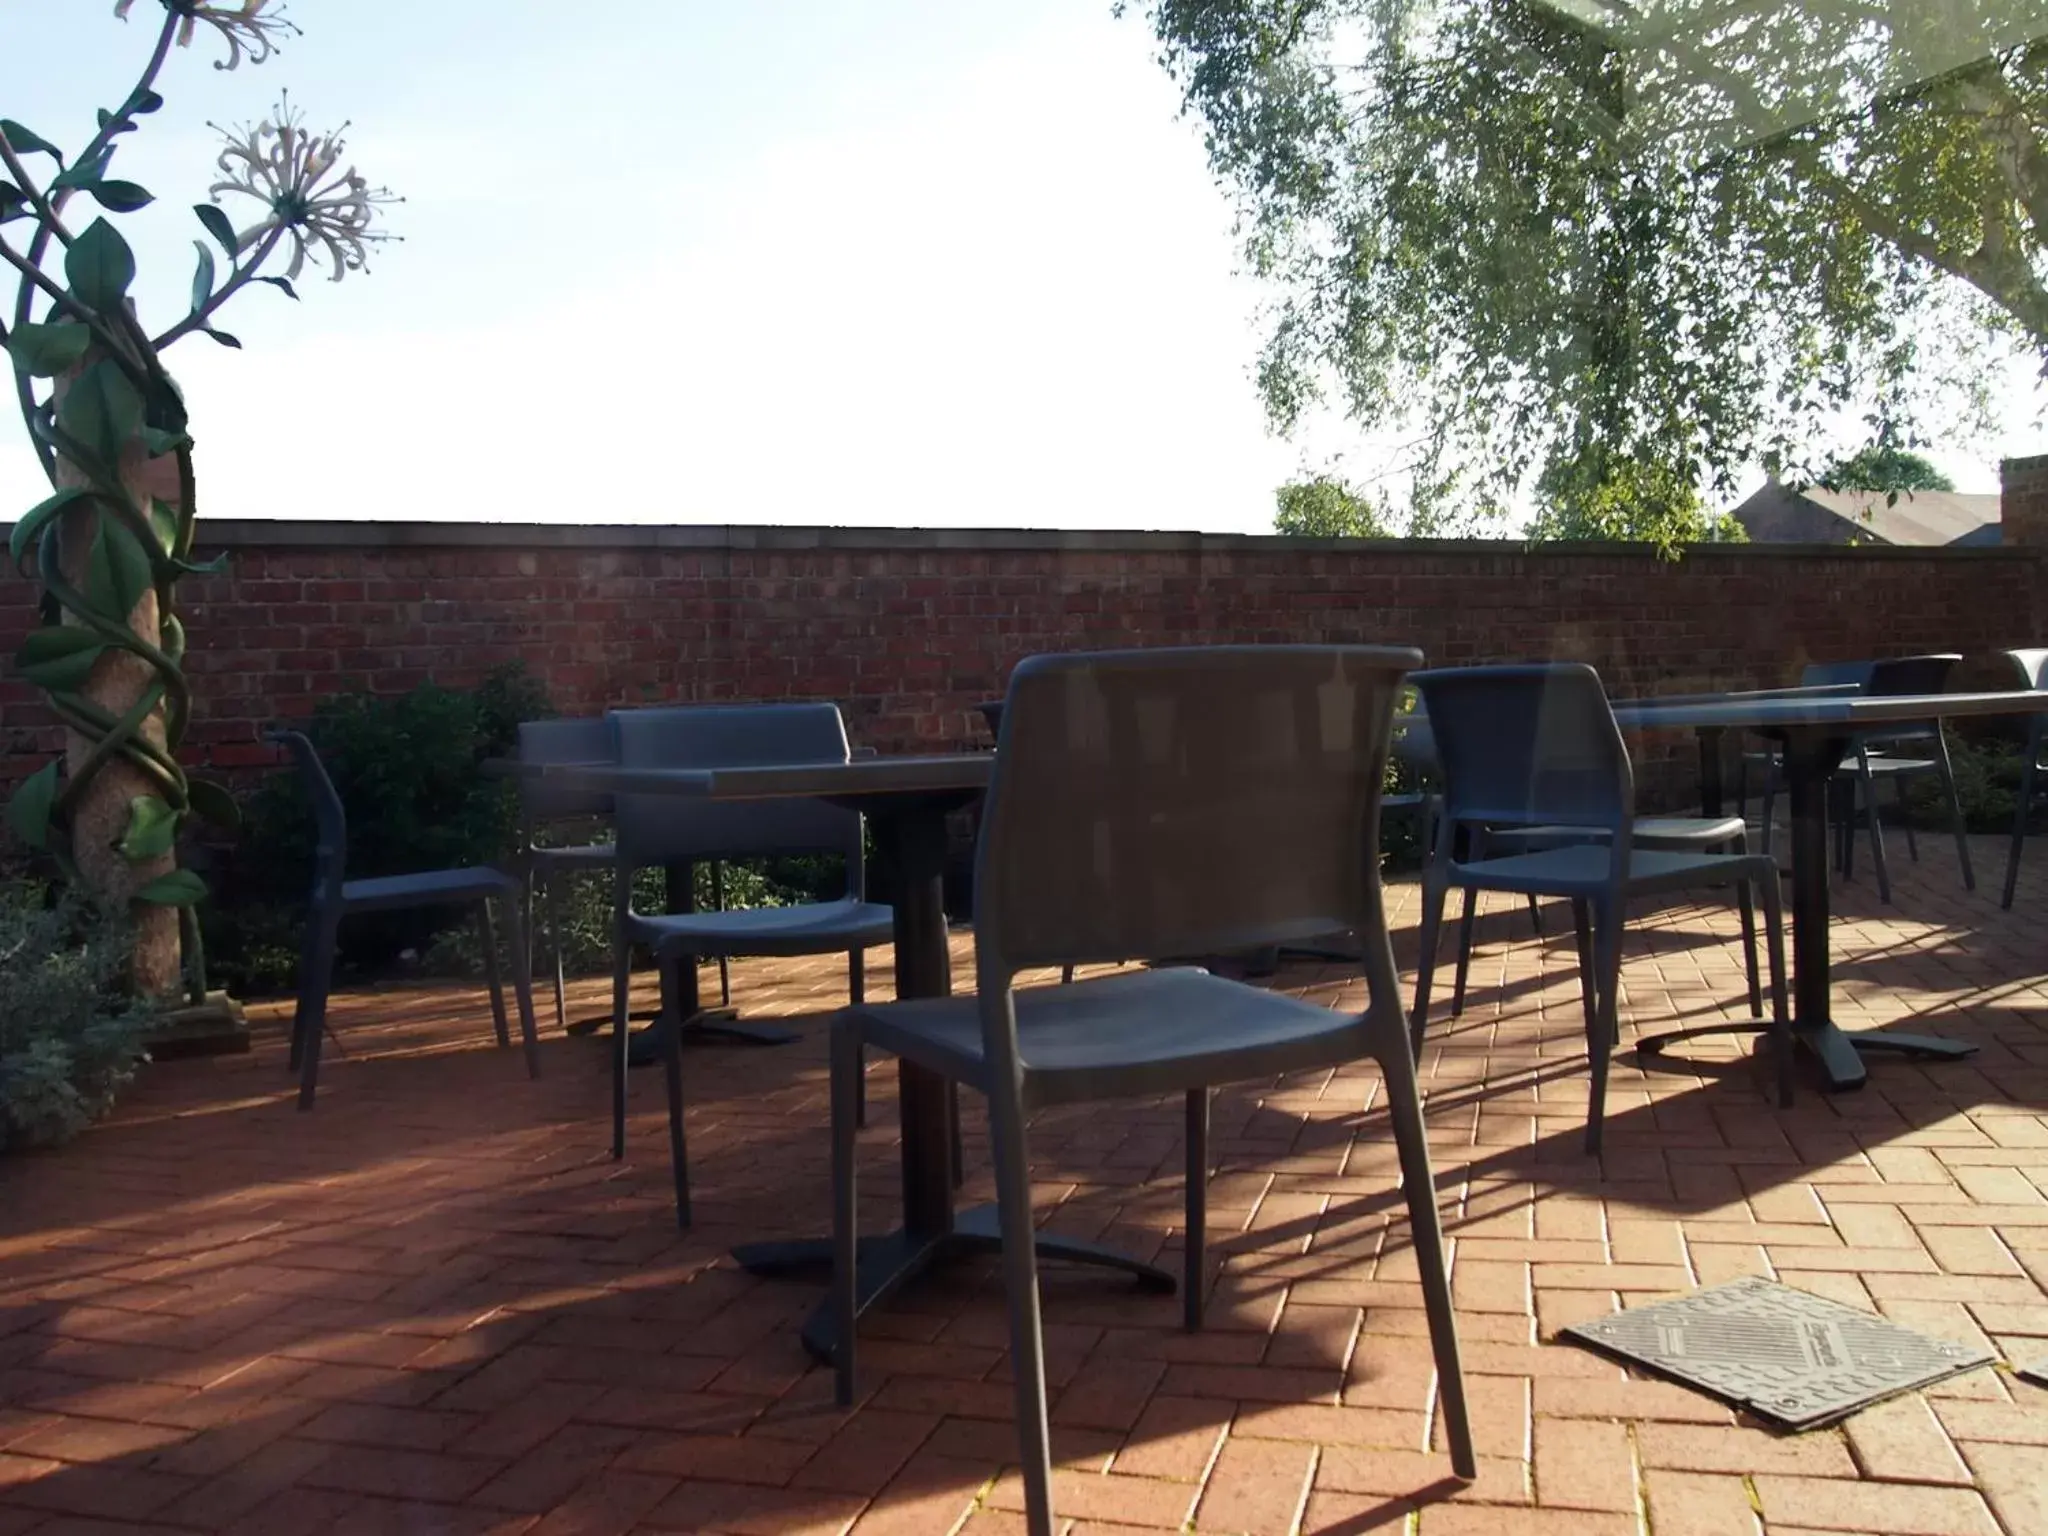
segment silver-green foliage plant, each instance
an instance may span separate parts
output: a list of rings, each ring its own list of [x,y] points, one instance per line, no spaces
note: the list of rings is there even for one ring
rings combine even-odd
[[[121,923],[104,917],[72,893],[50,905],[39,888],[20,885],[0,889],[0,1149],[50,1145],[67,1139],[103,1113],[132,1075],[150,1013],[124,987],[129,937]]]
[[[150,206],[153,193],[112,173],[120,142],[164,103],[155,86],[173,51],[203,34],[226,49],[216,68],[263,62],[295,28],[265,0],[159,0],[163,18],[137,82],[74,155],[25,125],[0,117],[0,259],[17,279],[13,304],[0,323],[23,419],[54,493],[15,521],[9,554],[41,586],[43,621],[15,656],[15,673],[42,689],[71,742],[66,761],[47,763],[16,791],[7,810],[11,828],[112,909],[133,910],[140,931],[168,908],[182,909],[188,960],[197,938],[188,910],[206,891],[197,876],[174,867],[175,837],[190,816],[232,826],[235,805],[223,787],[189,778],[176,757],[191,711],[176,587],[183,576],[217,567],[195,559],[194,439],[182,394],[162,361],[168,348],[196,332],[230,348],[241,344],[217,324],[223,306],[257,282],[296,298],[292,284],[309,262],[329,264],[334,281],[363,266],[379,207],[391,199],[344,162],[341,132],[312,134],[285,100],[270,120],[224,134],[209,201],[196,205],[197,254],[186,312],[161,329],[147,328],[134,307],[135,254],[112,220]],[[136,985],[155,991],[176,977],[175,927],[167,975],[146,976],[138,938]],[[254,214],[238,229],[222,201]],[[97,206],[89,224],[72,213],[82,202]],[[114,13],[125,20],[135,0],[119,0]]]

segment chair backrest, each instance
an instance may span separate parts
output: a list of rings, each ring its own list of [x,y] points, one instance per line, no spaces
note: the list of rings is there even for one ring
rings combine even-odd
[[[518,756],[523,764],[612,763],[615,759],[614,731],[609,717],[591,717],[523,721],[518,728]],[[553,821],[608,816],[612,810],[612,798],[608,793],[571,789],[542,780],[522,779],[519,786],[522,816],[528,829]]]
[[[621,794],[614,797],[614,827],[621,862],[630,867],[788,854],[839,854],[848,860],[849,892],[858,893],[862,879],[862,834],[859,814],[802,798],[720,803],[683,795]],[[676,769],[848,762],[848,743],[840,710],[830,702],[665,707],[611,711],[615,759],[622,767]]]
[[[1950,675],[1963,658],[1959,653],[1917,655],[1882,659],[1871,662],[1866,694],[1891,697],[1941,693],[1947,690]]]
[[[1868,659],[1808,664],[1802,668],[1800,682],[1802,687],[1818,687],[1849,684],[1867,688],[1875,663]]]
[[[313,900],[338,899],[345,876],[347,844],[347,825],[344,805],[325,766],[311,740],[299,730],[281,729],[264,732],[266,742],[286,748],[307,788],[315,815],[317,838],[315,851]]]
[[[2031,690],[2048,690],[2048,649],[2014,649],[2002,653],[2015,673],[2014,686]]]
[[[1012,672],[975,864],[977,966],[985,996],[1023,968],[1099,961],[1144,960],[1258,948],[1351,929],[1365,939],[1369,970],[1392,974],[1379,889],[1378,816],[1392,714],[1402,679],[1422,658],[1398,648],[1274,646],[1185,648],[1036,656]]]
[[[1621,849],[1633,820],[1633,776],[1629,756],[1596,671],[1581,663],[1549,663],[1431,670],[1413,678],[1426,706],[1443,782],[1444,814],[1449,822],[1506,826],[1556,824],[1607,829]]]

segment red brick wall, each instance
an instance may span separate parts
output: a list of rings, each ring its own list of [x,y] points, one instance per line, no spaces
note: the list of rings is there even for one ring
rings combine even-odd
[[[2048,455],[2002,460],[2001,467],[2001,518],[2003,543],[2048,552]]]
[[[1944,648],[1976,653],[2048,638],[2047,566],[2039,553],[1709,547],[1670,564],[1634,548],[1525,549],[1513,543],[1360,547],[1256,537],[772,529],[562,528],[261,523],[214,525],[207,548],[229,553],[229,571],[183,585],[197,713],[188,759],[228,770],[269,760],[257,737],[264,724],[306,714],[323,695],[346,690],[400,691],[428,678],[458,686],[515,657],[541,675],[564,713],[626,702],[827,696],[844,704],[855,740],[889,751],[974,740],[973,704],[999,694],[1012,664],[1034,651],[1224,641],[1391,641],[1418,644],[1432,663],[1560,657],[1594,662],[1616,696],[1789,683],[1804,661]],[[0,680],[0,780],[14,780],[55,737],[32,691]],[[10,577],[0,587],[0,654],[10,655],[33,620],[31,583]]]

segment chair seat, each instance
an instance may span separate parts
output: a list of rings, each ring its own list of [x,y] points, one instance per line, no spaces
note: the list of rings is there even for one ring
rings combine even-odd
[[[529,850],[529,856],[534,867],[556,870],[608,869],[617,862],[616,843],[605,842],[592,844],[558,847],[534,847]]]
[[[1368,1050],[1359,1016],[1185,967],[1123,973],[1069,984],[1022,989],[1014,993],[1026,1107],[1176,1091],[1299,1070],[1364,1056]],[[969,995],[849,1008],[839,1017],[858,1029],[865,1041],[983,1091],[988,1087],[978,1000]]]
[[[1632,846],[1638,849],[1668,849],[1711,848],[1746,836],[1746,822],[1739,816],[1711,818],[1639,817],[1633,825]],[[1607,835],[1604,829],[1550,825],[1522,828],[1489,828],[1485,836],[1489,846],[1513,848],[1519,846],[1525,851],[1566,846],[1572,843],[1603,843]]]
[[[669,914],[633,914],[628,921],[629,936],[672,954],[744,956],[793,956],[829,953],[890,943],[894,936],[893,909],[885,905],[845,898],[785,906]]]
[[[427,871],[343,882],[342,899],[345,906],[353,910],[418,906],[516,896],[520,888],[517,879],[487,865],[462,868]]]
[[[1871,754],[1867,760],[1871,777],[1898,777],[1938,772],[1938,764],[1932,759],[1905,758]],[[1837,771],[1839,777],[1860,777],[1860,769],[1853,761]]]
[[[1594,896],[1607,889],[1610,857],[1604,846],[1578,844],[1553,849],[1450,865],[1451,886],[1539,895]],[[1631,851],[1626,891],[1647,892],[1712,884],[1768,874],[1775,866],[1767,854],[1722,854],[1644,849]]]

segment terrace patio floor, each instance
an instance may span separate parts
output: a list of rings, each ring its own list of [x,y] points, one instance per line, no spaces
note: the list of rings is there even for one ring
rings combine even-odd
[[[804,1040],[788,1050],[694,1047],[686,1059],[697,1227],[673,1228],[659,1073],[635,1073],[629,1160],[607,1157],[605,1062],[595,1042],[545,1031],[541,1081],[493,1044],[478,988],[384,989],[335,999],[346,1059],[330,1055],[316,1112],[295,1112],[283,1065],[282,1007],[258,1007],[252,1056],[153,1067],[114,1117],[63,1151],[0,1162],[0,1536],[202,1532],[723,1533],[1022,1531],[1002,1295],[992,1262],[955,1270],[907,1294],[863,1328],[861,1404],[841,1413],[795,1336],[821,1285],[749,1278],[725,1253],[735,1241],[823,1230],[828,1214],[824,1023],[844,968],[827,961],[738,964],[733,989],[747,1016],[796,1019]],[[1985,1368],[1796,1438],[1772,1435],[1711,1400],[1550,1339],[1563,1324],[1689,1287],[1758,1272],[2025,1363],[2048,1353],[2048,848],[2025,875],[2015,915],[1995,905],[2003,844],[1978,841],[1984,889],[1965,895],[1943,840],[1930,836],[1883,908],[1866,873],[1836,889],[1837,1018],[1857,1027],[1913,1023],[1981,1043],[1974,1060],[1925,1067],[1877,1058],[1865,1091],[1774,1108],[1744,1045],[1686,1073],[1647,1075],[1617,1060],[1604,1169],[1580,1153],[1586,1073],[1569,929],[1553,908],[1543,943],[1504,899],[1488,909],[1467,1017],[1435,1020],[1423,1070],[1482,1474],[1462,1489],[1432,1441],[1432,1377],[1418,1284],[1371,1069],[1242,1086],[1217,1095],[1210,1327],[1183,1334],[1177,1304],[1096,1272],[1044,1273],[1060,1509],[1072,1532],[1509,1532],[1676,1536],[1844,1531],[1960,1536],[2048,1532],[2048,1392]],[[1043,1222],[1152,1256],[1179,1248],[1179,1104],[1046,1114],[1031,1136]],[[1741,988],[1732,914],[1683,905],[1642,916],[1626,950],[1624,1035],[1735,1011]],[[862,1188],[868,1231],[887,1224],[894,1201],[894,1074],[876,1064]],[[1296,966],[1278,983],[1336,1003],[1354,995],[1339,969]],[[979,1104],[968,1104],[969,1198],[989,1191]],[[1413,967],[1415,887],[1396,886],[1397,957]],[[578,985],[571,1014],[603,1006],[595,982]]]

